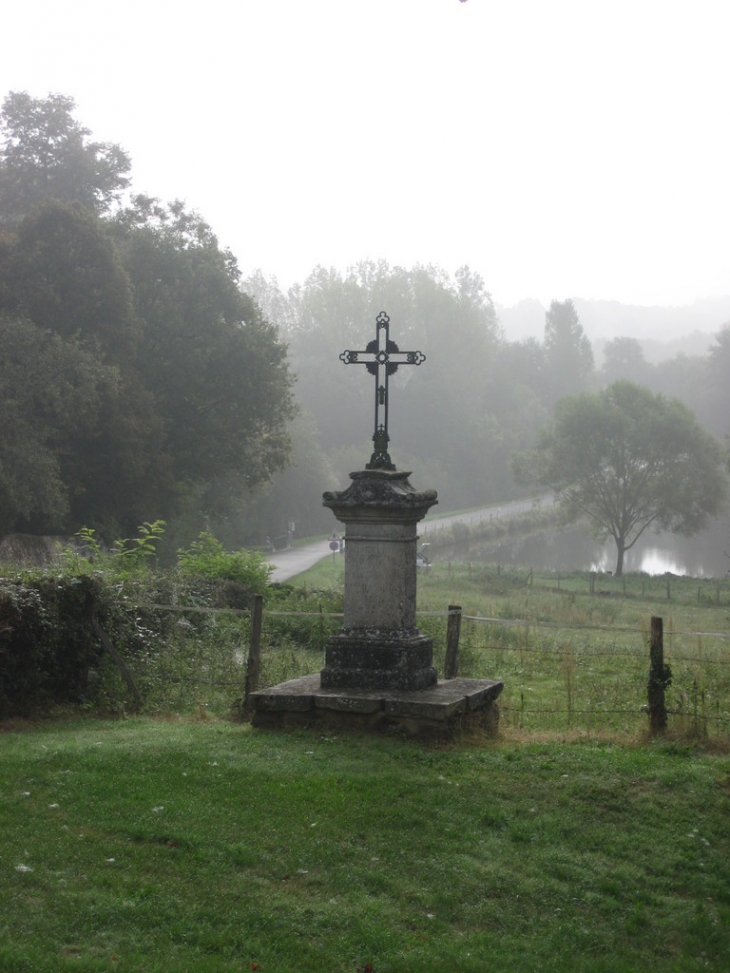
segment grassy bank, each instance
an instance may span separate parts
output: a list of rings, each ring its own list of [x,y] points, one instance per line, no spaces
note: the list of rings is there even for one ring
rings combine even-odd
[[[195,971],[444,971],[640,971],[726,970],[730,961],[730,760],[667,745],[644,748],[504,741],[478,749],[432,751],[387,738],[334,739],[307,735],[276,735],[222,722],[131,721],[7,729],[0,738],[0,970],[16,973],[95,970]]]

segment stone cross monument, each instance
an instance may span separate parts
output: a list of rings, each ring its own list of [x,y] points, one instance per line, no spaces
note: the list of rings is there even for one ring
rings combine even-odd
[[[401,352],[389,334],[389,317],[382,311],[376,319],[376,336],[363,351],[344,351],[339,358],[346,364],[364,364],[375,379],[375,409],[374,452],[366,468],[350,474],[351,484],[345,491],[324,493],[323,502],[345,526],[345,580],[343,625],[339,632],[327,640],[324,669],[250,694],[253,726],[276,728],[292,725],[353,727],[402,730],[409,733],[453,734],[470,723],[494,729],[499,721],[495,701],[504,685],[494,680],[453,679],[437,680],[431,639],[418,630],[416,623],[417,526],[437,500],[436,490],[418,491],[409,483],[409,473],[396,470],[388,451],[388,379],[402,365],[420,365],[426,358],[420,351]]]
[[[366,469],[350,474],[352,483],[346,491],[324,494],[323,502],[345,526],[345,583],[343,628],[327,642],[325,666],[321,674],[321,688],[421,690],[437,684],[437,675],[432,663],[432,641],[416,628],[417,524],[437,501],[436,490],[418,491],[408,482],[409,472],[397,472],[388,452],[388,378],[401,365],[420,365],[426,358],[420,351],[401,352],[389,335],[389,317],[382,311],[376,319],[377,337],[362,351],[344,351],[339,358],[346,364],[365,364],[375,379],[375,410],[374,451]]]

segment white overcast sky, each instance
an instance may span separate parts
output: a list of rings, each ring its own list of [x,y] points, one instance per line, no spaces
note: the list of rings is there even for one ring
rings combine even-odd
[[[22,89],[39,98],[58,91],[77,100],[77,116],[98,139],[118,142],[132,155],[134,189],[167,199],[180,197],[200,213],[238,257],[244,275],[259,267],[286,285],[303,280],[317,263],[343,269],[362,258],[384,258],[395,264],[434,263],[451,272],[464,263],[482,275],[496,302],[507,306],[523,298],[603,298],[642,304],[686,304],[700,298],[730,293],[730,0],[234,0],[128,2],[17,0],[4,9],[0,39],[0,96]]]

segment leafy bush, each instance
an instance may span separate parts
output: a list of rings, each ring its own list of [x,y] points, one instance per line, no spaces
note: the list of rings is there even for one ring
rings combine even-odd
[[[164,524],[157,521],[141,525],[138,537],[116,543],[110,552],[102,549],[93,530],[85,527],[62,553],[62,575],[50,570],[0,580],[0,719],[12,716],[38,716],[58,705],[92,705],[115,713],[136,702],[136,692],[125,683],[123,663],[111,659],[114,649],[129,668],[146,706],[156,709],[188,708],[198,700],[229,695],[242,685],[242,669],[250,637],[250,621],[246,612],[253,594],[264,593],[271,568],[259,554],[243,551],[227,553],[212,535],[205,533],[187,550],[180,552],[179,568],[173,571],[149,571]],[[96,619],[108,641],[93,626]],[[225,609],[238,610],[227,616]]]
[[[157,544],[165,532],[165,523],[162,519],[151,522],[144,522],[138,529],[138,536],[115,541],[110,552],[103,550],[94,529],[84,527],[76,533],[77,542],[73,545],[67,545],[61,552],[61,562],[65,573],[76,576],[86,575],[98,570],[122,578],[145,573],[157,555]]]
[[[281,585],[270,590],[264,621],[264,638],[274,649],[292,644],[308,651],[323,653],[327,639],[338,631],[342,624],[344,588],[314,589],[298,588],[288,585]]]
[[[101,648],[92,631],[92,620],[105,602],[103,587],[97,579],[89,577],[60,578],[46,575],[0,582],[0,717],[30,715],[47,706],[77,703],[87,695],[90,671],[98,664]]]
[[[139,526],[137,537],[124,539],[116,541],[113,547],[113,558],[116,562],[116,567],[119,573],[124,574],[137,573],[141,570],[146,570],[150,563],[157,555],[157,543],[165,532],[165,521],[157,520],[153,522],[146,522]]]
[[[198,540],[193,542],[189,548],[178,550],[178,569],[181,577],[206,579],[213,581],[232,581],[244,586],[253,593],[262,594],[266,588],[272,567],[260,553],[243,549],[232,552],[225,551],[222,544],[210,532],[200,532]]]

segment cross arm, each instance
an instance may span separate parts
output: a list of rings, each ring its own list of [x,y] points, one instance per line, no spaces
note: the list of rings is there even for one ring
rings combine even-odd
[[[426,360],[426,356],[420,351],[399,351],[395,352],[377,351],[356,351],[346,350],[339,355],[339,359],[346,364],[358,363],[363,364],[389,364],[394,365],[407,364],[420,365]]]

